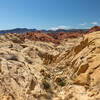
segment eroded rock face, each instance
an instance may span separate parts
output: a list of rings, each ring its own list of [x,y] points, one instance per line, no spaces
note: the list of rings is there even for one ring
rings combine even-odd
[[[37,37],[36,33],[32,33],[33,37],[31,37],[32,41],[29,40],[21,37],[17,37],[20,36],[15,34],[1,35],[0,38],[0,100],[99,100],[100,98],[100,74],[99,76],[100,70],[100,31],[96,32],[95,32],[88,34],[84,35],[84,36],[71,39],[72,38],[68,38],[60,41],[59,45],[54,45],[56,44],[48,41],[50,40],[51,42],[51,37],[42,33]],[[35,39],[36,39],[40,40],[42,36],[43,36],[44,36],[43,42],[34,40]],[[26,35],[29,39],[30,33]]]

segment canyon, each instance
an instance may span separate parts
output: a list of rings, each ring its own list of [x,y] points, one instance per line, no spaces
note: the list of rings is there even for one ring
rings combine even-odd
[[[85,32],[71,32],[45,33],[40,31],[32,32],[28,32],[24,34],[9,33],[4,35],[0,35],[0,100],[100,100],[100,75],[99,77],[100,71],[100,26],[96,26]]]

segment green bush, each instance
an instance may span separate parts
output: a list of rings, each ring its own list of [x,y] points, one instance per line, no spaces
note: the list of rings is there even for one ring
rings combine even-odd
[[[45,80],[43,80],[42,84],[44,89],[46,90],[50,89],[50,84]]]

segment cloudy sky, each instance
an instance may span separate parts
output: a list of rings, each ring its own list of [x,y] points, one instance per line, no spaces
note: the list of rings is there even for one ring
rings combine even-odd
[[[29,28],[46,29],[53,29],[53,30],[61,28],[63,29],[78,28],[89,28],[95,25],[100,25],[100,0],[0,0],[0,29],[5,29],[20,28],[24,27]]]

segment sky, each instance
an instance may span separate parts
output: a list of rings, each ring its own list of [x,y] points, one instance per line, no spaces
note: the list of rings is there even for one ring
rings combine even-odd
[[[45,29],[53,29],[53,30],[61,28],[62,29],[85,28],[89,28],[95,25],[100,25],[100,0],[0,0],[0,30],[6,29],[21,28],[28,28]]]

